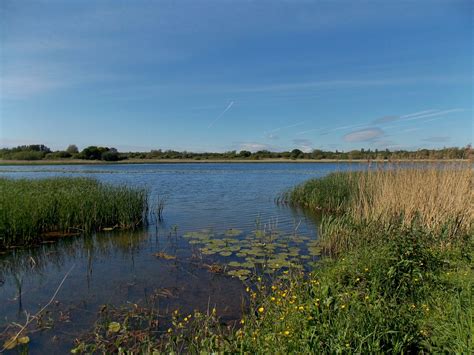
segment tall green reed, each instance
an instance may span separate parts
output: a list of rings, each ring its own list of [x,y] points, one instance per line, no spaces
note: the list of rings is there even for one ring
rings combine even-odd
[[[147,222],[148,202],[148,194],[147,189],[108,185],[89,178],[69,178],[23,179],[19,180],[0,178],[0,248],[16,245],[23,245],[37,242],[47,233],[56,232],[60,233],[81,232],[89,232],[106,228],[133,229]]]

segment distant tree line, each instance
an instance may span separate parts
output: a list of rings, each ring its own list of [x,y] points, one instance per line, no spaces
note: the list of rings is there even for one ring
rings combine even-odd
[[[80,151],[78,149],[76,145],[69,145],[65,150],[53,151],[44,145],[25,145],[12,148],[6,148],[0,149],[0,159],[11,160],[46,160],[69,159],[97,160],[112,161],[118,161],[123,159],[127,159],[127,154],[119,153],[115,148],[92,146],[87,147]]]
[[[296,160],[301,159],[324,160],[405,160],[428,159],[473,159],[474,153],[471,145],[464,147],[453,147],[438,149],[421,149],[413,151],[403,150],[374,150],[368,149],[352,150],[347,152],[341,151],[325,151],[317,149],[310,152],[304,152],[298,149],[294,149],[290,151],[278,152],[263,150],[252,152],[245,150],[220,153],[205,152],[205,153],[182,152],[171,150],[152,150],[148,152],[132,152],[122,153],[111,147],[89,146],[80,151],[76,145],[70,145],[65,150],[53,151],[44,145],[25,145],[12,148],[6,148],[0,149],[0,159],[9,160],[42,160],[73,159],[115,161],[130,159],[183,159],[204,160],[235,159],[250,160],[273,159],[291,159]]]

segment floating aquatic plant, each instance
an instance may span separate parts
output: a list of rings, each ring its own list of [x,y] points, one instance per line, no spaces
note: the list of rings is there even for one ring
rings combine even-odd
[[[245,280],[252,271],[270,274],[289,268],[301,269],[303,265],[321,253],[316,241],[306,236],[288,235],[276,230],[267,231],[258,229],[244,235],[242,231],[235,229],[229,229],[220,234],[207,230],[188,232],[184,235],[191,245],[196,246],[203,255],[216,258],[218,262],[226,266],[226,273],[230,276]]]

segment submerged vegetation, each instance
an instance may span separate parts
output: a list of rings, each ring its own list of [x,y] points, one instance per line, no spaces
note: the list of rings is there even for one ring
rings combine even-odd
[[[273,353],[427,352],[472,353],[474,308],[472,290],[474,275],[471,265],[473,257],[471,187],[472,172],[468,166],[449,169],[400,169],[353,173],[337,173],[299,186],[285,195],[288,203],[304,206],[324,216],[320,229],[320,246],[325,257],[306,272],[299,268],[288,268],[283,278],[274,274],[246,275],[245,313],[240,320],[223,322],[215,309],[189,314],[172,313],[169,322],[154,322],[160,317],[149,308],[128,307],[101,315],[93,333],[77,342],[74,352],[116,351],[120,348],[138,352],[166,351],[198,353],[202,352]],[[204,243],[201,252],[216,252],[206,233],[190,236],[199,245]]]
[[[16,245],[26,245],[40,241],[44,238],[83,232],[89,232],[97,230],[126,229],[132,229],[146,222],[146,217],[148,209],[148,194],[145,189],[122,186],[114,186],[101,183],[93,179],[83,178],[52,178],[36,180],[32,179],[23,179],[19,180],[0,178],[0,249]]]

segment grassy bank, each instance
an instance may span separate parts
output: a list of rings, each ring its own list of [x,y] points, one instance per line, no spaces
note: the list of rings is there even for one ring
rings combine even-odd
[[[89,232],[106,228],[120,228],[125,229],[134,228],[143,223],[148,206],[147,192],[143,189],[132,188],[124,186],[114,186],[103,184],[93,179],[79,178],[53,178],[37,180],[25,179],[17,180],[0,178],[0,249],[15,245],[27,245],[40,241],[46,236],[65,234],[77,232]]]
[[[77,343],[76,352],[115,351],[120,348],[138,352],[161,351],[183,353],[217,352],[236,353],[388,353],[425,352],[472,353],[474,304],[472,291],[474,276],[472,265],[473,256],[471,187],[472,175],[470,168],[457,167],[450,170],[436,169],[400,169],[359,173],[336,173],[319,180],[312,180],[290,191],[285,197],[288,203],[303,206],[323,215],[323,222],[320,228],[320,242],[327,256],[309,272],[290,271],[286,279],[255,278],[247,291],[248,306],[241,320],[223,324],[213,308],[203,313],[186,314],[172,313],[172,322],[154,322],[160,317],[149,308],[130,307],[112,314],[101,315],[94,332]]]

